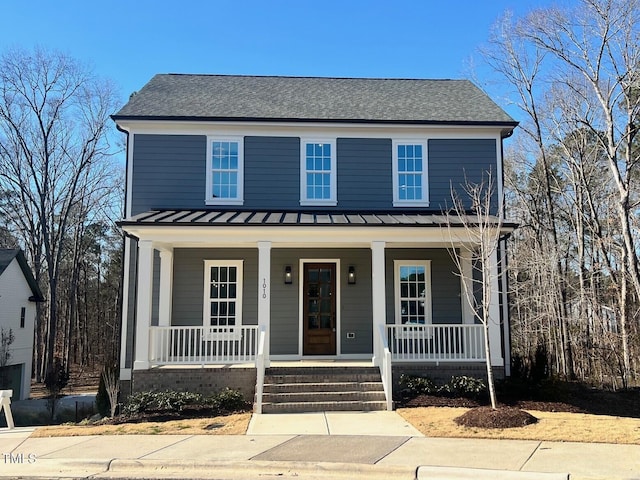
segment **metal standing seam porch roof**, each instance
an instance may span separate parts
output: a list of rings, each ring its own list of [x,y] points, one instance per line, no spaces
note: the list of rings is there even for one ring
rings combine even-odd
[[[475,221],[474,215],[467,215],[457,218],[452,215],[430,213],[396,212],[305,212],[279,211],[219,210],[174,210],[154,210],[145,212],[123,220],[118,224],[124,227],[131,226],[228,226],[236,227],[247,226],[346,226],[350,227],[367,226],[392,226],[439,227],[448,225],[455,226],[462,226],[464,222],[473,225]],[[508,222],[503,222],[502,227],[508,229],[514,228],[516,224]],[[492,215],[489,219],[491,223],[499,224],[499,218]]]
[[[340,122],[465,125],[485,125],[502,126],[508,132],[518,124],[481,90],[468,80],[394,79],[213,75],[171,74],[157,74],[142,89],[131,96],[128,102],[113,118],[116,122],[128,120],[257,121]]]

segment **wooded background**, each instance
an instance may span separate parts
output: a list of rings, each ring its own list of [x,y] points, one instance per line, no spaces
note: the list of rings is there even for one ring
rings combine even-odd
[[[504,167],[506,218],[520,224],[509,240],[508,270],[515,374],[537,377],[549,375],[623,387],[634,382],[640,368],[640,217],[640,156],[640,8],[636,0],[581,0],[571,5],[535,10],[518,19],[507,13],[496,24],[477,61],[484,73],[480,82],[520,123],[512,139],[505,141]],[[34,377],[39,383],[58,357],[67,367],[115,365],[118,361],[122,262],[122,234],[114,223],[121,218],[124,193],[123,137],[109,118],[124,102],[111,81],[96,77],[90,69],[66,55],[44,49],[5,51],[0,59],[0,248],[23,247],[47,301],[39,305],[34,357]]]

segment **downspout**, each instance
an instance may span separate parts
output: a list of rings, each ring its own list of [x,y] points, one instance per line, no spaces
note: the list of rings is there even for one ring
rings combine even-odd
[[[499,238],[498,243],[499,252],[503,263],[499,262],[499,284],[501,287],[503,304],[500,310],[501,322],[503,326],[501,334],[502,336],[502,344],[505,372],[505,377],[511,377],[511,371],[512,333],[509,311],[510,301],[509,290],[509,281],[507,273],[508,269],[508,259],[506,243],[512,232],[508,232]],[[501,135],[500,150],[500,157],[502,165],[501,172],[501,180],[504,194],[505,177],[504,158],[504,149],[503,140],[513,135],[513,128]],[[503,199],[502,206],[502,218],[506,217],[506,206]]]
[[[120,342],[119,362],[120,380],[123,380],[122,375],[123,371],[128,371],[126,380],[132,381],[131,373],[132,365],[127,368],[127,351],[129,346],[127,340],[128,326],[130,314],[128,310],[129,298],[131,291],[131,287],[128,283],[127,279],[130,275],[131,264],[130,263],[131,255],[130,251],[127,259],[127,242],[133,243],[130,234],[124,232],[122,243],[122,257],[121,276],[120,297],[121,301],[120,310],[121,325],[119,342]],[[121,127],[116,121],[116,129],[126,135],[125,150],[125,189],[122,216],[122,218],[126,218],[128,193],[129,167],[130,131]],[[132,319],[133,337],[132,335],[131,351],[135,343],[135,308]],[[132,391],[132,385],[130,384],[130,394]],[[135,299],[136,294],[134,290],[133,294]],[[127,285],[127,289],[125,291],[125,285]],[[134,356],[132,351],[132,361]]]

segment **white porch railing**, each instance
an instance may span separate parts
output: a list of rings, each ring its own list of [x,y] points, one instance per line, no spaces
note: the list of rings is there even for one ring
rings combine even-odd
[[[447,362],[480,361],[485,360],[484,340],[484,325],[471,325],[431,324],[429,325],[386,325],[386,337],[393,362]]]
[[[248,363],[255,362],[258,351],[259,326],[255,325],[243,326],[229,327],[198,327],[190,326],[150,327],[150,364],[155,365],[190,364],[194,365]]]

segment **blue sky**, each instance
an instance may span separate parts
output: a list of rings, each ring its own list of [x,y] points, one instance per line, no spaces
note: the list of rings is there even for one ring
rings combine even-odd
[[[487,38],[491,26],[507,8],[520,15],[537,6],[549,5],[552,0],[456,0],[448,2],[437,0],[218,0],[214,1],[116,0],[2,1],[2,27],[0,31],[0,53],[10,46],[31,47],[40,45],[63,51],[80,60],[90,63],[97,73],[111,78],[119,85],[124,103],[130,93],[141,88],[155,73],[200,73],[323,76],[431,78],[469,78],[469,59]]]

